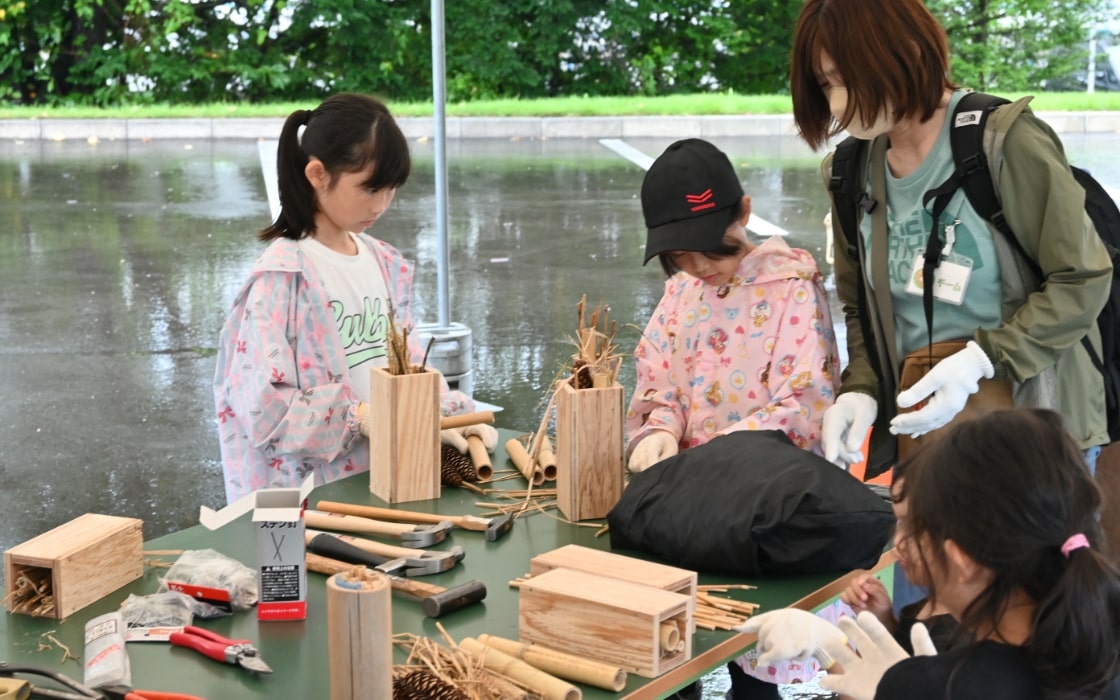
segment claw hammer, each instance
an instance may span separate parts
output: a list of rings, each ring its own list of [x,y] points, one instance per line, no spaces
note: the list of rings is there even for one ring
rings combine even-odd
[[[475,580],[449,588],[402,577],[394,573],[407,567],[404,559],[390,559],[367,552],[337,538],[318,536],[310,542],[305,557],[307,569],[327,575],[348,571],[358,564],[367,566],[386,575],[389,579],[392,590],[418,601],[427,617],[436,618],[484,599],[486,595],[486,586],[481,581]]]
[[[483,532],[487,541],[495,541],[508,533],[512,526],[513,520],[513,513],[488,518],[472,515],[451,516],[361,505],[329,501],[319,501],[316,505],[316,510],[392,521],[418,523],[429,523],[433,524],[448,521],[454,526],[466,530]]]

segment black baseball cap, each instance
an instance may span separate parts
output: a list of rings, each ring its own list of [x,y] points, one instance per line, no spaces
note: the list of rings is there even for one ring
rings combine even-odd
[[[641,190],[642,209],[648,232],[643,265],[659,254],[678,250],[707,252],[719,249],[736,207],[744,195],[741,183],[728,157],[710,142],[693,138],[678,141],[670,145],[651,165],[644,178]]]

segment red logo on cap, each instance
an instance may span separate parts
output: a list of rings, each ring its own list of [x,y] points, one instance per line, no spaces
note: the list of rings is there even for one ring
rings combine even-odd
[[[716,203],[712,200],[713,194],[710,188],[699,194],[686,194],[686,200],[691,206],[689,210],[695,212],[714,207]]]

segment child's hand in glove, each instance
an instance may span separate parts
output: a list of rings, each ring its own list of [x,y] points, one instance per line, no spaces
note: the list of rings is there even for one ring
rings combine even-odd
[[[853,652],[846,640],[842,642],[832,639],[825,640],[825,650],[841,667],[842,671],[830,674],[820,680],[821,687],[854,700],[873,700],[880,681],[889,668],[899,662],[910,657],[875,616],[866,611],[859,614],[856,621],[846,616],[839,621],[839,627],[860,653]],[[924,624],[918,623],[911,628],[911,639],[916,655],[935,655],[936,651]]]
[[[663,430],[655,430],[638,442],[631,454],[628,464],[629,471],[635,473],[643,471],[655,464],[669,457],[675,456],[679,450],[678,440],[670,433]]]
[[[811,656],[815,656],[823,668],[827,669],[833,664],[832,657],[824,651],[827,641],[839,646],[846,646],[847,640],[843,632],[834,624],[812,613],[796,608],[786,608],[751,616],[743,625],[734,628],[741,633],[754,633],[758,635],[757,648],[759,655],[758,662],[761,667],[789,660],[805,661]]]

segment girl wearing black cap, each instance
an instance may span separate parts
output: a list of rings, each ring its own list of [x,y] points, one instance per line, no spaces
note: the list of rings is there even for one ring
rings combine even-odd
[[[638,380],[626,420],[630,470],[635,473],[679,452],[735,430],[782,429],[794,443],[808,450],[819,450],[821,420],[838,387],[837,350],[827,299],[816,263],[807,251],[791,248],[779,237],[755,246],[745,234],[751,205],[727,156],[710,143],[696,138],[673,143],[651,166],[642,184],[642,208],[648,231],[645,262],[656,256],[670,279],[634,353]],[[757,668],[747,660],[732,662],[733,698],[778,698],[776,683],[806,680],[816,675],[815,666]],[[754,681],[742,669],[765,680]]]

